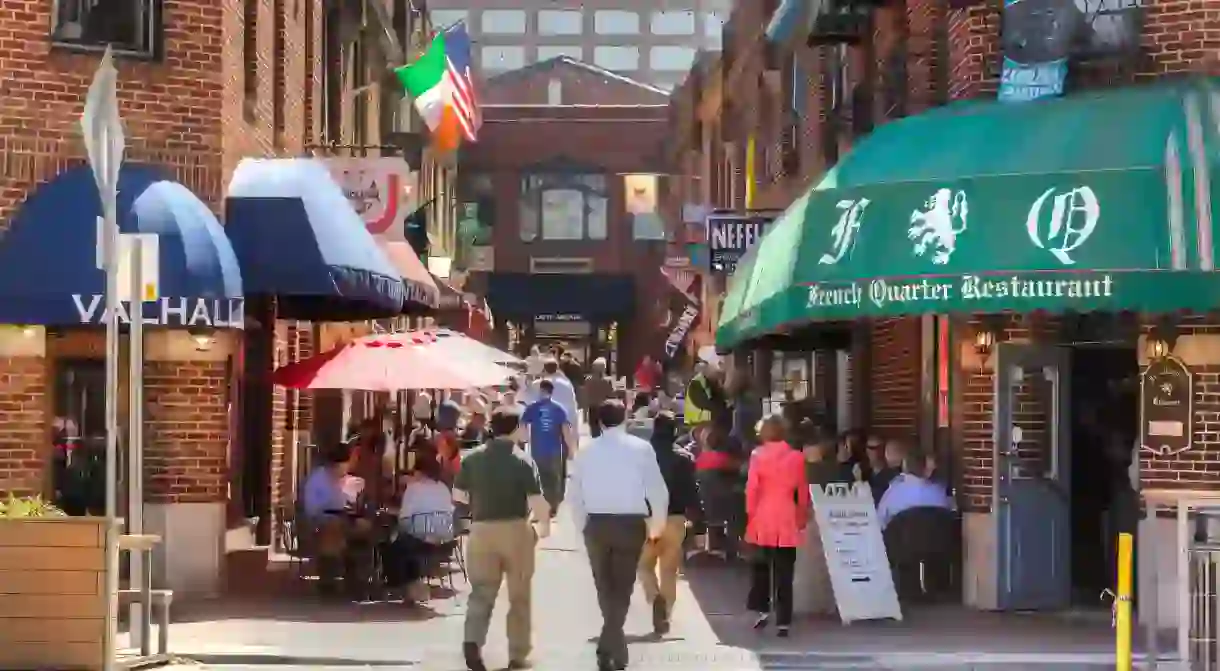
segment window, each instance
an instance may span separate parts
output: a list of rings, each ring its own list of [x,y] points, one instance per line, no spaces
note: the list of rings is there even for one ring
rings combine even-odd
[[[638,13],[618,10],[603,10],[595,12],[594,19],[596,33],[603,35],[633,35],[640,33],[640,17]]]
[[[117,51],[151,56],[157,55],[160,47],[161,17],[161,0],[55,0],[52,39],[57,44],[79,48],[100,50],[109,45]]]
[[[583,48],[578,45],[560,45],[556,46],[537,46],[537,61],[543,61],[558,57],[564,56],[579,60],[583,60]]]
[[[532,241],[540,237],[545,240],[604,240],[607,235],[607,179],[601,174],[529,174],[522,179],[519,214],[521,240]]]
[[[436,9],[429,11],[429,19],[434,30],[438,30],[446,28],[459,22],[464,22],[469,24],[469,13],[467,10],[455,9]]]
[[[652,13],[651,22],[651,32],[656,35],[693,35],[696,31],[696,14],[688,9],[683,11],[660,11]]]
[[[639,69],[639,50],[635,47],[609,46],[600,46],[594,48],[594,62],[599,67],[614,71],[632,71]]]
[[[696,53],[694,48],[679,46],[657,46],[651,48],[649,58],[649,66],[651,70],[682,72],[688,71],[692,66]]]
[[[526,13],[521,10],[487,10],[481,13],[480,26],[481,32],[487,34],[524,34],[526,30]]]
[[[287,28],[287,11],[284,0],[273,0],[273,26],[272,101],[272,130],[277,147],[282,147],[283,137],[285,130],[285,93],[286,83],[285,60],[287,55],[285,49],[285,39]]]
[[[244,119],[251,124],[256,118],[257,107],[258,79],[257,58],[258,12],[259,4],[258,0],[245,0],[243,7],[243,39],[242,48],[243,70],[243,86],[244,94],[243,109]]]
[[[537,31],[539,35],[580,35],[583,31],[583,12],[574,10],[540,10],[537,17],[538,24]]]
[[[723,35],[724,23],[723,19],[715,14],[708,14],[704,16],[704,30],[705,44],[706,48],[715,50],[721,48]]]
[[[484,71],[504,71],[522,68],[525,64],[525,51],[523,46],[486,46],[481,48],[481,66]]]

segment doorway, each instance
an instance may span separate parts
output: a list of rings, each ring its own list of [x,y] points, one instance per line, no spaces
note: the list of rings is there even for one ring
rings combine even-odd
[[[1105,590],[1114,588],[1116,569],[1116,523],[1113,518],[1114,498],[1119,487],[1128,486],[1132,454],[1138,431],[1139,403],[1139,366],[1136,348],[1132,345],[1097,344],[1072,347],[1070,401],[1073,411],[1069,419],[1071,438],[1071,549],[1072,601],[1077,606],[1106,606],[1098,597]]]

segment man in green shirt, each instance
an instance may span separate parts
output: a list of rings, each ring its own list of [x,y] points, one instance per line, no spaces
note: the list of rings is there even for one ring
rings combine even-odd
[[[507,630],[510,669],[528,669],[528,657],[531,651],[531,594],[537,540],[550,534],[550,510],[543,495],[537,467],[528,455],[516,446],[521,437],[519,408],[507,406],[495,409],[490,421],[491,439],[463,457],[453,490],[454,500],[469,505],[472,520],[467,549],[467,566],[471,590],[465,622],[463,651],[469,671],[486,671],[482,653],[501,582],[507,582],[508,599]]]

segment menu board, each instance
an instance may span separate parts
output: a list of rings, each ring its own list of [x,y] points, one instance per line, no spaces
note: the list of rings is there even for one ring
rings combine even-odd
[[[811,496],[838,612],[843,623],[861,620],[886,619],[902,620],[902,615],[870,488],[866,483],[848,484],[810,485]]]

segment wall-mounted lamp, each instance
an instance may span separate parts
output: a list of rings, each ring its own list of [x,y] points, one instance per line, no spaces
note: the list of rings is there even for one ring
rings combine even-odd
[[[21,328],[21,332],[22,336],[28,339],[32,339],[38,335],[38,327],[31,325],[26,325]]]
[[[192,329],[188,332],[197,351],[204,352],[210,351],[215,343],[216,339],[214,335],[211,331],[202,329]]]
[[[1004,317],[996,315],[984,315],[981,319],[974,336],[973,346],[976,353],[984,363],[993,353],[997,344],[1001,341],[1004,333]]]
[[[1179,336],[1179,329],[1176,319],[1169,317],[1163,317],[1153,327],[1147,338],[1146,352],[1148,359],[1153,360],[1162,359],[1172,354]]]

